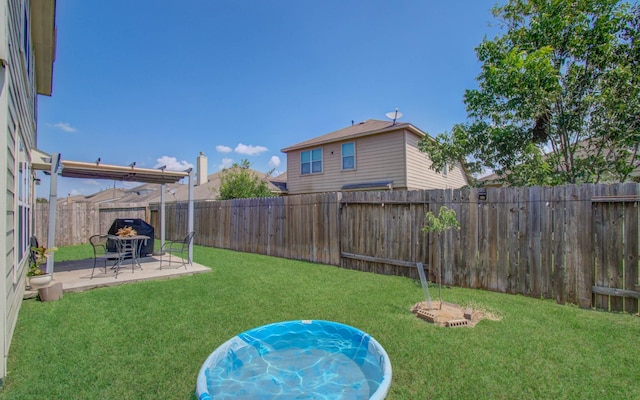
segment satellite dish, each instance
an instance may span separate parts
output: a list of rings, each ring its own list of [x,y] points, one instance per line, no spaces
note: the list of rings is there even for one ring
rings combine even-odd
[[[385,114],[387,118],[393,120],[393,125],[395,125],[397,119],[401,118],[404,115],[400,112],[399,112],[397,108],[396,108],[394,112],[390,112]]]

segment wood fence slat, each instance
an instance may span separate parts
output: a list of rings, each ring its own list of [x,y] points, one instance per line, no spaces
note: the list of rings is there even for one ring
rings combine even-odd
[[[508,271],[509,267],[508,258],[508,253],[509,224],[509,212],[510,206],[507,200],[509,191],[501,190],[498,192],[496,212],[497,213],[496,222],[497,226],[496,235],[497,255],[496,278],[496,290],[503,293],[507,291],[508,283]]]
[[[621,289],[624,288],[624,274],[623,270],[624,258],[623,228],[624,218],[624,203],[618,202],[607,203],[609,210],[609,218],[610,222],[608,235],[607,239],[608,245],[607,255],[609,260],[607,273],[608,279],[608,287]],[[624,301],[622,297],[616,296],[611,296],[609,300],[610,307],[609,311],[621,312],[624,308]],[[619,194],[622,188],[622,184],[611,185],[611,195],[616,196]]]
[[[592,307],[592,293],[594,264],[593,251],[593,243],[591,235],[587,234],[589,227],[592,227],[592,206],[587,199],[592,199],[594,192],[594,185],[589,184],[579,186],[577,199],[579,210],[576,223],[577,235],[577,244],[579,249],[576,254],[577,265],[578,267],[576,275],[576,290],[578,305],[582,308],[588,309]]]
[[[555,187],[553,193],[552,205],[553,221],[553,286],[555,298],[558,304],[565,304],[565,277],[566,273],[565,268],[565,216],[565,186]]]
[[[529,245],[527,256],[528,258],[528,272],[530,284],[530,295],[539,299],[541,292],[541,269],[540,265],[542,249],[541,244],[541,198],[540,187],[530,187],[529,192],[528,218],[527,233]]]
[[[531,290],[529,276],[529,260],[528,256],[529,252],[529,238],[527,234],[528,226],[528,205],[529,192],[528,188],[517,188],[518,194],[518,246],[519,250],[518,263],[518,283],[519,293],[529,295]]]
[[[487,253],[485,257],[486,269],[487,271],[486,276],[487,288],[494,291],[498,289],[498,251],[497,247],[498,225],[497,227],[498,219],[497,209],[498,203],[498,195],[500,190],[496,188],[487,191],[487,203],[485,209],[485,215],[486,219],[484,221],[485,228],[483,233],[486,244],[485,248]]]
[[[440,242],[437,237],[436,233],[431,232],[427,234],[428,238],[428,248],[430,249],[429,256],[429,266],[430,266],[428,279],[434,282],[439,282],[439,274],[441,251],[440,246]],[[437,190],[430,190],[428,193],[428,212],[432,212],[435,216],[437,214],[439,206],[437,199]]]
[[[519,275],[519,243],[520,239],[519,224],[519,191],[515,188],[508,188],[504,191],[507,193],[507,199],[508,217],[508,238],[507,242],[508,254],[508,271],[507,269],[508,282],[507,289],[509,293],[519,293],[518,279]]]
[[[460,283],[464,282],[465,276],[464,277],[463,253],[462,236],[461,229],[457,229],[453,231],[451,244],[450,245],[452,261],[453,276],[452,285],[459,286],[464,286]],[[457,189],[452,190],[451,209],[455,212],[459,223],[461,222],[461,211],[462,207],[461,205],[465,190],[468,194],[468,189]]]
[[[593,286],[592,289],[593,293],[600,294],[609,295],[607,296],[623,297],[636,300],[640,298],[640,292],[638,291],[621,289],[617,288],[611,288],[605,287]]]
[[[640,249],[638,225],[640,222],[639,207],[640,209],[640,201],[629,201],[624,204],[624,285],[625,290],[635,290],[638,281],[639,269],[639,247]],[[639,313],[638,298],[625,298],[624,303],[624,311],[630,313]],[[635,196],[640,194],[638,185],[633,183],[629,183],[624,185],[624,194],[630,196]]]
[[[594,254],[596,259],[594,277],[595,286],[606,287],[608,284],[606,274],[607,269],[606,264],[606,239],[608,227],[607,219],[608,205],[609,204],[602,202],[592,204],[593,219],[592,223],[594,236],[592,240],[595,244]],[[592,303],[595,308],[601,310],[608,310],[609,306],[609,295],[595,294],[592,299]],[[596,196],[609,195],[609,190],[608,185],[600,184],[595,186],[594,191]]]
[[[462,287],[470,287],[470,262],[467,258],[470,256],[471,250],[470,242],[475,239],[475,234],[473,238],[472,238],[469,231],[470,229],[470,222],[469,211],[472,207],[471,202],[471,188],[462,188],[460,196],[460,209],[457,214],[460,225],[460,247],[461,255],[458,263],[459,277],[457,284]]]
[[[579,203],[578,188],[574,185],[567,185],[566,190],[566,218],[565,245],[566,263],[565,267],[566,273],[565,285],[566,297],[566,301],[572,304],[578,304],[578,299],[576,281],[576,276],[579,270],[578,263],[578,252],[580,248],[578,242],[579,234],[585,227],[576,220],[580,216],[579,207]]]
[[[469,202],[468,213],[466,221],[467,226],[466,229],[463,227],[466,231],[467,240],[466,247],[468,256],[464,257],[467,264],[467,268],[470,288],[479,288],[480,286],[479,271],[478,273],[479,265],[478,257],[479,251],[479,222],[478,217],[480,205],[479,200],[479,191],[476,187],[470,190],[469,197]]]
[[[454,268],[453,262],[454,256],[453,257],[454,247],[454,235],[457,235],[457,230],[449,229],[442,234],[443,244],[443,256],[442,261],[443,265],[443,283],[447,285],[455,285],[453,270]],[[451,189],[446,189],[443,194],[444,202],[448,208],[453,208],[452,205],[453,194]]]
[[[352,252],[352,246],[351,248],[348,233],[353,231],[352,222],[351,224],[352,219],[349,219],[349,207],[348,203],[343,203],[346,196],[345,194],[342,194],[342,201],[338,204],[339,210],[339,222],[340,220],[339,229],[339,233],[340,237],[339,248],[340,253],[345,252]],[[340,266],[345,268],[348,261],[341,258],[340,261]]]
[[[490,271],[489,248],[489,209],[491,206],[489,202],[494,191],[490,189],[487,189],[487,199],[478,203],[478,260],[477,267],[478,287],[483,288],[490,288],[489,281]]]
[[[540,269],[541,273],[540,278],[540,290],[542,298],[552,298],[553,296],[553,243],[553,214],[552,209],[553,191],[554,187],[543,187],[541,193],[540,215],[541,219],[540,229],[541,247]]]

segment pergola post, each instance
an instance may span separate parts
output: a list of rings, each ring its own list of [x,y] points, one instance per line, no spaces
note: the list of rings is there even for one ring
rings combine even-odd
[[[162,249],[165,243],[165,184],[161,184],[160,203],[161,201],[160,214],[160,228],[161,232],[160,234],[161,248],[159,249]]]
[[[49,209],[49,221],[47,237],[47,247],[50,248],[55,247],[55,234],[56,222],[57,200],[57,173],[60,162],[60,154],[55,152],[51,155],[50,178]],[[51,253],[47,258],[47,265],[46,269],[48,274],[53,274],[54,270],[54,253]]]
[[[188,186],[188,230],[187,228],[188,233],[194,231],[194,197],[193,180],[194,176],[193,169],[189,169]],[[189,244],[188,258],[189,264],[193,265],[193,239]]]

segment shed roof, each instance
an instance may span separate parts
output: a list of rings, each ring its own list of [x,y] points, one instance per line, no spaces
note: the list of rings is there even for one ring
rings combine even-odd
[[[97,162],[92,163],[67,160],[60,160],[61,168],[60,175],[64,177],[95,179],[104,179],[135,182],[160,184],[175,183],[184,178],[189,176],[189,171],[171,171],[159,169],[140,168],[133,166],[123,166],[104,164]],[[33,150],[31,154],[33,169],[47,171],[51,169],[51,156],[41,151]]]

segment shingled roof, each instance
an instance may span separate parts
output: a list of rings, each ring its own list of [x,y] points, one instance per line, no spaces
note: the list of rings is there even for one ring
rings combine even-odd
[[[310,139],[280,150],[285,153],[295,150],[353,138],[377,134],[404,128],[409,129],[421,136],[425,136],[425,133],[409,123],[394,123],[391,121],[385,121],[371,119],[355,124],[339,130],[320,136]]]

